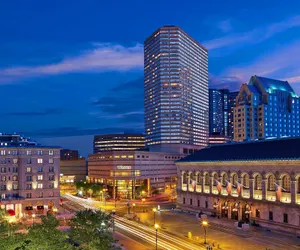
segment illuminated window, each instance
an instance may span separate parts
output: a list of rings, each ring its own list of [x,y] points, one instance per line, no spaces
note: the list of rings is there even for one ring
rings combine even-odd
[[[38,181],[43,180],[43,175],[38,175],[37,178],[37,180],[40,180]]]
[[[42,189],[43,188],[43,184],[42,183],[38,183],[37,187],[38,189]]]
[[[53,164],[54,163],[54,159],[52,158],[49,159],[49,164]]]
[[[49,155],[54,155],[54,151],[53,150],[49,150]]]
[[[42,162],[43,164],[43,159],[41,158],[39,158],[38,157],[37,162],[41,164]]]
[[[27,167],[26,170],[27,173],[30,173],[32,171],[31,167]]]

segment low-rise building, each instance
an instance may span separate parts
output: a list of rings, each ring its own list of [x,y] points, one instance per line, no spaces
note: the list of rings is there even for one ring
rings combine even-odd
[[[270,140],[252,142],[225,144],[206,148],[177,162],[178,178],[177,198],[178,205],[181,209],[201,212],[234,220],[240,220],[257,224],[269,228],[278,229],[300,234],[300,138],[290,138],[292,139]]]
[[[0,186],[1,208],[3,209],[10,210],[10,214],[21,217],[25,214],[39,213],[43,214],[49,211],[53,211],[59,206],[60,196],[59,186],[60,166],[60,149],[57,147],[44,147],[32,142],[28,142],[20,139],[19,141],[12,141],[3,143],[0,147]]]
[[[177,154],[157,152],[137,151],[114,151],[112,152],[107,152],[89,155],[88,160],[88,178],[90,182],[103,183],[107,186],[110,196],[114,198],[135,198],[136,196],[137,189],[142,186],[146,186],[146,192],[150,195],[152,187],[162,192],[168,189],[175,189],[177,181],[176,175],[177,176],[175,161],[180,159],[182,156]]]

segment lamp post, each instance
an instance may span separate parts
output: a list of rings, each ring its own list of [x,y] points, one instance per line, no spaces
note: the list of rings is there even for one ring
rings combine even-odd
[[[32,214],[33,224],[34,227],[34,220],[36,216],[35,214]]]
[[[158,246],[158,231],[159,225],[157,224],[154,225],[156,232],[156,250],[157,250]]]
[[[154,226],[156,223],[156,210],[157,212],[156,208],[153,208],[154,216]]]
[[[133,208],[133,212],[135,215],[135,208],[136,204],[134,203],[132,204]]]
[[[144,210],[144,206],[145,198],[142,198],[142,202],[143,212],[146,212]]]
[[[204,244],[208,243],[206,241],[206,236],[207,232],[206,229],[208,225],[208,221],[207,220],[203,220],[201,223],[204,230]]]

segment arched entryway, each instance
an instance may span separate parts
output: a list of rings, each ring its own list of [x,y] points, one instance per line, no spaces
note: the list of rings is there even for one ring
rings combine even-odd
[[[228,209],[229,209],[228,205],[228,201],[225,201],[222,206],[221,214],[221,218],[222,217],[228,218]]]
[[[245,204],[245,206],[243,206],[242,211],[242,220],[247,223],[251,223],[250,222],[251,206],[249,204]]]
[[[238,220],[239,216],[239,202],[238,204],[237,202],[233,204],[231,212],[231,218],[234,220]]]

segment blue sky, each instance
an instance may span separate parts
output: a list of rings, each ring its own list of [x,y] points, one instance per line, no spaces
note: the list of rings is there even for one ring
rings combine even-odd
[[[235,90],[253,74],[287,80],[299,94],[300,91],[300,1],[291,0],[287,2],[274,0],[252,1],[195,1],[159,0],[145,1],[141,0],[89,1],[70,0],[60,1],[20,1],[2,1],[0,11],[0,69],[1,117],[0,130],[4,132],[20,132],[46,144],[52,144],[77,149],[85,156],[92,151],[92,135],[98,133],[129,131],[143,131],[143,40],[160,26],[171,24],[179,26],[209,49],[209,62],[210,84],[215,87],[226,87]]]

